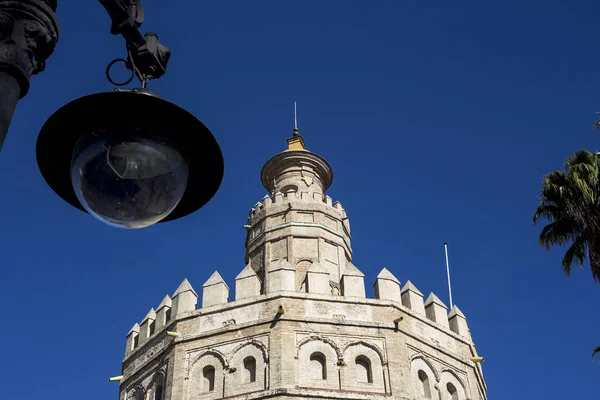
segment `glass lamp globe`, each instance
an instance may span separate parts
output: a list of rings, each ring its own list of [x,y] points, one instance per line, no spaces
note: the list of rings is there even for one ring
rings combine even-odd
[[[93,94],[75,100],[63,106],[51,115],[40,131],[36,146],[36,156],[39,169],[48,186],[68,204],[111,226],[128,229],[137,229],[182,218],[201,208],[215,195],[222,181],[224,169],[223,158],[219,145],[209,129],[199,120],[181,107],[160,98],[157,94],[143,88]]]
[[[104,139],[100,135],[91,140],[86,140],[75,147],[71,166],[71,181],[77,198],[89,214],[110,226],[128,229],[137,229],[147,227],[161,221],[175,209],[185,192],[188,178],[188,166],[181,154],[173,148],[159,141],[134,137],[116,140]]]

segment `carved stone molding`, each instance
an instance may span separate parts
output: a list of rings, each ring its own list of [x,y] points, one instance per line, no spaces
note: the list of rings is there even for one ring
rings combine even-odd
[[[46,60],[53,52],[58,41],[59,29],[58,22],[55,14],[56,6],[56,0],[0,0],[0,70],[8,73],[15,77],[20,87],[20,98],[24,97],[29,89],[29,80],[31,75],[39,73],[44,70]]]

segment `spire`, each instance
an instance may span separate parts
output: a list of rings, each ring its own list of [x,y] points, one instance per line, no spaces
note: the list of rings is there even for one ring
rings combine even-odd
[[[294,131],[293,136],[299,136],[299,132],[297,122],[297,112],[296,101],[294,101]]]
[[[294,100],[294,126],[293,133],[292,137],[287,139],[288,147],[287,151],[300,151],[305,150],[306,144],[303,139],[299,132],[297,121],[297,110],[296,103]]]

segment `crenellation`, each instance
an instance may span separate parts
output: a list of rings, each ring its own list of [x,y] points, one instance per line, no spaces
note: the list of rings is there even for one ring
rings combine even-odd
[[[425,313],[427,318],[449,329],[448,316],[447,314],[448,308],[432,291],[429,296],[424,305],[425,309]]]
[[[327,270],[318,262],[314,262],[307,271],[306,280],[306,290],[308,293],[327,294],[331,294],[331,288],[329,283],[330,279],[330,276]]]
[[[295,267],[286,260],[288,259],[279,259],[279,260],[272,262],[268,272],[268,292],[271,293],[279,291],[295,291],[296,289],[295,281],[296,271]]]
[[[197,302],[198,296],[186,277],[183,281],[172,296],[172,306],[171,313],[172,317],[187,312],[195,310]]]
[[[172,306],[172,300],[170,296],[166,295],[158,306],[156,311],[155,330],[159,330],[161,328],[166,325],[166,324],[170,319],[171,310]]]
[[[400,303],[401,301],[400,281],[388,270],[384,267],[377,277],[374,285],[375,291],[375,297],[378,299],[390,300],[395,301]]]
[[[120,392],[120,400],[214,400],[226,398],[254,400],[299,398],[360,400],[371,399],[405,400],[427,398],[434,399],[487,400],[481,366],[470,359],[477,354],[463,313],[454,305],[448,314],[447,307],[432,292],[425,303],[423,294],[408,280],[401,290],[400,281],[384,267],[375,279],[375,299],[366,299],[363,273],[353,264],[349,221],[344,207],[325,193],[333,179],[332,169],[323,158],[307,150],[297,129],[287,151],[271,158],[261,172],[261,181],[269,193],[250,210],[247,226],[245,266],[235,279],[235,300],[228,302],[229,288],[219,273],[215,271],[202,287],[202,309],[196,310],[198,296],[186,278],[171,297],[165,296],[155,311],[151,310],[139,326],[137,322],[127,335]]]
[[[236,283],[235,300],[240,300],[246,298],[259,296],[261,289],[261,284],[260,280],[258,276],[249,263],[238,275],[235,279]]]
[[[210,277],[203,285],[202,308],[209,307],[214,305],[228,303],[229,289],[227,285],[219,273],[216,270]]]
[[[340,211],[340,212],[343,211],[343,208],[340,201],[336,201],[333,203],[333,207]]]
[[[267,208],[271,206],[272,202],[272,200],[270,196],[269,195],[265,195],[262,200],[262,201],[264,208]]]
[[[364,282],[364,278],[365,276],[355,265],[350,262],[347,262],[345,267],[344,272],[341,279],[342,295],[346,297],[358,297],[365,298],[366,294]]]
[[[218,355],[224,364],[222,388],[225,393],[245,394],[244,387],[237,383],[239,379],[246,379],[248,386],[259,392],[276,383],[269,380],[276,369],[283,368],[282,362],[287,363],[296,359],[287,368],[290,372],[283,372],[284,381],[299,384],[309,384],[307,388],[317,387],[336,388],[342,392],[390,393],[388,379],[395,379],[400,369],[411,368],[396,360],[407,359],[414,360],[414,357],[397,357],[397,351],[407,345],[396,345],[393,338],[412,326],[422,326],[411,334],[420,337],[419,342],[407,337],[409,344],[422,346],[426,354],[434,352],[438,358],[443,356],[444,366],[465,363],[476,350],[472,347],[470,338],[458,339],[454,329],[440,326],[430,318],[421,320],[413,314],[404,314],[404,321],[397,324],[395,330],[386,319],[393,317],[403,306],[385,299],[350,299],[332,296],[327,300],[324,291],[313,291],[310,287],[318,287],[311,277],[327,276],[326,272],[317,262],[308,272],[308,293],[286,293],[283,297],[268,295],[249,303],[250,298],[238,299],[234,302],[215,305],[216,309],[196,314],[178,322],[177,329],[185,335],[186,341],[179,345],[193,352],[192,363],[200,359],[204,347],[209,354]],[[290,330],[303,340],[277,335],[277,328],[271,332],[264,353],[255,353],[253,362],[233,356],[242,347],[245,339],[251,333],[270,332],[260,327],[261,316],[272,315],[278,304],[283,306],[281,310],[282,320],[275,327],[298,318],[311,326],[311,336],[306,336],[297,330]],[[310,357],[315,351],[322,353],[335,371],[327,381],[320,382],[310,371],[313,366]],[[306,358],[279,357],[273,346],[293,349],[314,342],[313,348]],[[248,381],[248,367],[262,359],[266,368],[264,375],[260,375],[258,370],[254,372],[257,376],[264,376],[265,381]],[[155,340],[142,353],[133,355],[148,364],[155,349],[164,349],[164,345],[155,346]],[[202,374],[202,370],[188,371],[173,378],[172,384],[179,384]],[[135,368],[127,368],[124,373],[128,380],[144,368],[143,363],[127,361]],[[279,260],[273,270],[289,270],[293,273],[293,266],[284,260]],[[360,381],[366,376],[362,367],[372,365],[373,383]],[[240,278],[257,277],[249,265],[237,276]],[[128,354],[133,347],[134,327],[128,336]],[[453,307],[449,318],[463,316],[458,307]],[[433,294],[428,297],[428,304],[437,305],[437,297]],[[394,280],[385,270],[377,276],[383,279]],[[482,380],[480,371],[473,368],[473,378]],[[432,387],[440,378],[438,373],[431,375]],[[362,274],[349,267],[347,276]],[[322,318],[334,320],[329,329]],[[214,275],[208,280],[218,282],[220,275]],[[402,387],[410,394],[413,390],[410,385]],[[357,359],[366,361],[355,368]],[[235,336],[224,336],[226,332],[233,332]],[[453,354],[452,359],[439,352]],[[195,388],[193,394],[200,390],[194,385],[187,388]],[[437,371],[447,371],[438,365]],[[422,344],[424,339],[432,344]],[[451,380],[462,385],[461,380]],[[216,394],[210,398],[222,398]],[[254,329],[253,320],[258,324]],[[294,363],[300,363],[296,368]]]
[[[156,313],[153,307],[151,309],[142,321],[140,325],[139,338],[140,343],[148,339],[154,332],[154,322],[156,318]]]
[[[401,301],[404,306],[416,312],[421,315],[426,316],[424,305],[424,297],[422,293],[418,290],[409,279],[401,291]]]
[[[450,330],[461,336],[471,339],[466,317],[464,315],[458,307],[455,304],[450,311],[448,315],[448,321]]]
[[[340,220],[349,237],[349,227],[348,218],[346,212],[336,200],[339,205],[335,206],[331,197],[319,192],[299,192],[291,190],[287,193],[278,192],[273,196],[265,195],[262,200],[251,209],[248,216],[249,229],[263,220],[279,212],[284,212],[288,209],[280,207],[285,204],[299,210],[309,210],[326,216],[330,216]],[[324,205],[326,208],[320,208],[319,205]]]
[[[126,337],[126,354],[134,350],[138,343],[138,337],[140,331],[140,327],[138,323],[135,323],[128,333]]]

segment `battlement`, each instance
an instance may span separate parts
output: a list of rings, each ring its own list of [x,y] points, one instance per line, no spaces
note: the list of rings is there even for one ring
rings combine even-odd
[[[317,192],[299,192],[291,191],[285,194],[280,192],[274,194],[273,196],[269,195],[265,195],[261,201],[256,203],[249,212],[248,221],[251,225],[265,217],[269,210],[276,212],[282,211],[289,207],[290,203],[300,203],[307,206],[314,205],[324,205],[330,208],[330,212],[343,220],[348,218],[345,210],[339,201],[333,201],[331,197],[325,194]]]
[[[140,323],[135,323],[127,335],[126,346],[126,355],[141,346],[156,334],[166,329],[172,321],[184,315],[192,315],[201,309],[200,315],[226,305],[234,306],[238,304],[242,306],[250,300],[258,300],[278,294],[285,295],[303,295],[294,289],[295,267],[284,259],[272,263],[268,271],[269,284],[265,294],[260,294],[261,288],[260,279],[250,266],[246,266],[236,278],[235,301],[229,301],[229,288],[219,273],[215,271],[202,287],[202,308],[196,309],[198,296],[188,280],[184,280],[171,297],[166,295],[156,309],[152,308]],[[327,271],[316,262],[309,270],[304,294],[310,298],[314,297],[326,301],[338,301],[364,303],[386,306],[391,304],[400,309],[409,310],[411,315],[415,315],[421,319],[428,320],[440,330],[459,336],[471,344],[472,341],[466,318],[456,305],[448,312],[447,306],[432,292],[425,301],[423,294],[408,280],[402,288],[400,282],[386,267],[379,273],[374,282],[375,292],[375,299],[365,299],[364,274],[351,263],[342,277],[341,285],[331,285]]]

